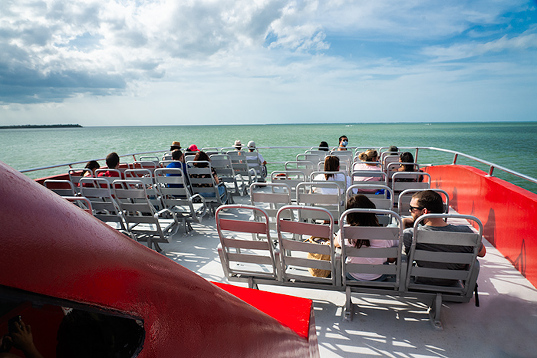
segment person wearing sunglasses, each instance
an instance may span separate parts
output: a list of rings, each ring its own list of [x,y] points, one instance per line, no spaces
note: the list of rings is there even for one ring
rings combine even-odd
[[[421,216],[427,214],[440,214],[444,212],[444,205],[441,195],[432,190],[424,190],[416,193],[412,196],[409,209],[412,218],[405,218],[404,221],[405,226],[413,226],[413,223]],[[464,225],[454,225],[446,223],[443,218],[428,218],[422,221],[423,224],[417,230],[436,231],[443,231],[467,233],[473,233],[472,229],[468,226]],[[449,245],[421,244],[419,248],[423,250],[439,252],[439,251],[450,252],[471,252],[472,248],[467,246]],[[408,255],[411,247],[413,236],[413,227],[409,227],[404,230],[403,238],[404,248],[404,252]],[[466,268],[462,264],[450,263],[446,263],[444,268],[458,270]],[[486,256],[486,247],[481,243],[478,255],[480,257]],[[427,262],[417,262],[418,266],[427,267]],[[449,285],[454,284],[451,282],[436,282],[436,284]]]

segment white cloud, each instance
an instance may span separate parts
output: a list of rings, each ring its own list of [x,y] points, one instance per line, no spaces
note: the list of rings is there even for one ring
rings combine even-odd
[[[69,109],[86,117],[98,110],[85,111],[79,109],[101,105],[111,113],[124,111],[134,118],[157,108],[190,113],[201,112],[214,119],[220,108],[234,102],[232,114],[245,114],[234,107],[261,108],[268,118],[274,110],[281,113],[285,107],[291,112],[309,111],[308,106],[317,108],[317,113],[323,113],[330,100],[339,108],[354,110],[356,99],[364,106],[375,103],[393,88],[404,91],[400,83],[432,90],[439,79],[445,83],[489,73],[499,76],[498,66],[484,66],[442,62],[482,56],[489,62],[489,54],[535,52],[537,40],[532,28],[523,33],[499,34],[492,26],[507,26],[510,20],[505,14],[520,11],[528,2],[519,0],[426,2],[418,0],[399,2],[391,0],[363,1],[339,0],[184,0],[129,1],[125,0],[1,0],[0,5],[0,104],[5,118],[22,118],[21,113],[63,113],[68,117]],[[337,39],[349,47],[363,46],[370,56],[340,54],[332,45]],[[517,78],[524,75],[511,70],[520,67],[516,55],[501,60],[509,74]],[[402,54],[394,50],[394,46],[408,46],[409,52]],[[417,100],[421,91],[413,88],[413,99]],[[57,103],[43,108],[39,103]]]

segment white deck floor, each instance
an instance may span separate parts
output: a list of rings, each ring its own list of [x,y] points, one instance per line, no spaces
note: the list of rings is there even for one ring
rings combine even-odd
[[[429,322],[425,305],[417,300],[373,295],[353,295],[353,302],[357,305],[353,321],[343,319],[344,292],[290,288],[271,285],[261,285],[259,289],[313,299],[317,332],[321,357],[355,357],[359,354],[366,357],[537,357],[537,291],[496,249],[486,242],[487,255],[480,259],[481,269],[478,281],[479,289],[480,307],[475,307],[473,298],[468,304],[448,303],[442,309],[443,332],[435,330]],[[213,218],[206,216],[202,224],[193,224],[194,231],[187,235],[180,229],[170,244],[160,244],[166,256],[211,281],[227,282],[224,277],[217,251],[219,241]],[[234,285],[247,286],[233,281]]]

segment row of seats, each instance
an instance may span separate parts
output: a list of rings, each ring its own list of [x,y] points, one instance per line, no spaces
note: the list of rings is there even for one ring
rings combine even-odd
[[[346,292],[345,317],[352,318],[352,293],[370,293],[421,297],[431,308],[431,321],[436,328],[441,327],[440,312],[443,301],[468,302],[473,295],[479,268],[476,258],[482,240],[482,224],[476,217],[450,214],[435,214],[449,220],[470,220],[477,223],[479,230],[473,234],[446,232],[425,232],[417,230],[420,220],[427,219],[427,214],[419,219],[414,227],[414,240],[407,261],[402,254],[402,219],[395,211],[376,209],[353,209],[345,211],[338,219],[342,231],[341,237],[348,239],[398,240],[399,246],[383,249],[363,247],[359,249],[343,246],[341,250],[334,248],[334,218],[330,212],[322,208],[288,204],[277,210],[275,224],[276,235],[272,230],[268,212],[259,207],[248,205],[225,205],[216,210],[216,221],[220,242],[218,250],[225,275],[228,280],[246,282],[253,289],[259,284],[269,284],[305,288],[339,290]],[[348,214],[366,212],[389,216],[393,224],[389,227],[346,226]],[[417,244],[424,243],[444,244],[454,241],[459,245],[473,247],[472,253],[434,252],[420,250]],[[466,264],[467,270],[435,269],[420,267],[412,263],[425,257],[431,262],[454,262]],[[395,263],[380,265],[348,263],[351,257],[369,257],[396,258]],[[388,275],[392,278],[385,281],[359,281],[346,279],[348,273]],[[444,278],[458,281],[458,285],[442,286],[423,282],[423,278]],[[315,277],[310,274],[310,269],[324,270],[329,273],[329,277]],[[306,241],[310,236],[329,238],[326,244]],[[329,260],[313,259],[310,254],[327,255]]]

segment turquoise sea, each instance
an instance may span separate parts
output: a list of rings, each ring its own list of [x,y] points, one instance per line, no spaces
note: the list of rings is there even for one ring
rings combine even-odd
[[[503,122],[499,123],[405,123],[379,124],[291,124],[251,125],[215,125],[120,127],[49,128],[35,129],[0,129],[0,160],[19,170],[49,166],[57,164],[103,158],[110,152],[115,151],[121,155],[145,151],[168,150],[172,141],[180,141],[184,148],[193,143],[200,147],[230,147],[237,138],[245,145],[250,140],[254,140],[269,163],[269,171],[283,169],[281,162],[295,159],[296,154],[303,152],[305,148],[279,149],[262,149],[267,146],[308,147],[316,146],[323,140],[336,147],[340,135],[349,136],[349,146],[364,147],[376,147],[394,145],[402,147],[436,147],[458,151],[500,165],[537,179],[537,157],[534,152],[537,138],[537,122]],[[436,154],[420,151],[418,162],[423,163],[450,163],[454,155]],[[67,171],[64,167],[43,171],[27,173],[32,178],[41,177]],[[505,176],[497,169],[494,174],[536,192],[537,185],[526,186],[522,181],[511,176]],[[477,166],[488,171],[487,166]],[[459,160],[465,165],[466,160]]]

